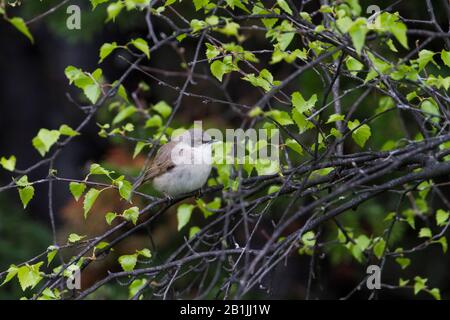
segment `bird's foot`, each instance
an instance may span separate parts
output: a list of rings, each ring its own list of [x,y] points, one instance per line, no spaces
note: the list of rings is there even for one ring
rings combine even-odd
[[[206,188],[202,187],[196,191],[195,195],[195,199],[197,199],[201,198],[202,195],[203,197],[205,190],[205,189]]]
[[[174,199],[172,196],[166,193],[164,193],[166,201],[168,202],[172,202]]]

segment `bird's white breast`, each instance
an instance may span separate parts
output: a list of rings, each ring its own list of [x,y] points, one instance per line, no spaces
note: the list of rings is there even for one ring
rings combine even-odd
[[[153,185],[156,190],[163,193],[173,196],[194,191],[201,188],[206,183],[211,171],[211,145],[203,145],[195,148],[188,147],[183,149],[183,157],[186,157],[185,161],[177,162],[173,168],[167,172],[153,179]]]

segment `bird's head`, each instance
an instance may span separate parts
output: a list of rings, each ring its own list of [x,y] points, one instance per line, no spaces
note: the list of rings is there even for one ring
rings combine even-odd
[[[206,144],[207,145],[211,144],[217,141],[218,140],[213,139],[209,134],[197,128],[193,128],[188,130],[182,134],[172,139],[173,141],[177,142],[181,142],[185,144],[189,145],[192,147],[199,147]]]

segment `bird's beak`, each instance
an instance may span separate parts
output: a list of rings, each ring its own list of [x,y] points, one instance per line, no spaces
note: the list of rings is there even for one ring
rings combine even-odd
[[[221,142],[217,139],[212,139],[207,142],[209,144],[213,144],[219,142]]]
[[[212,144],[220,141],[216,139],[211,139],[213,138],[209,139],[211,140],[203,141],[204,144]]]

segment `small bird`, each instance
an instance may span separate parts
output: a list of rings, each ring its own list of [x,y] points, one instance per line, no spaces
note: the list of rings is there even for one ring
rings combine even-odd
[[[136,188],[148,182],[152,182],[154,188],[165,195],[169,198],[182,194],[191,192],[199,189],[206,183],[211,171],[212,153],[212,143],[216,141],[200,129],[195,128],[189,130],[160,147],[155,157],[143,176],[136,184]]]

